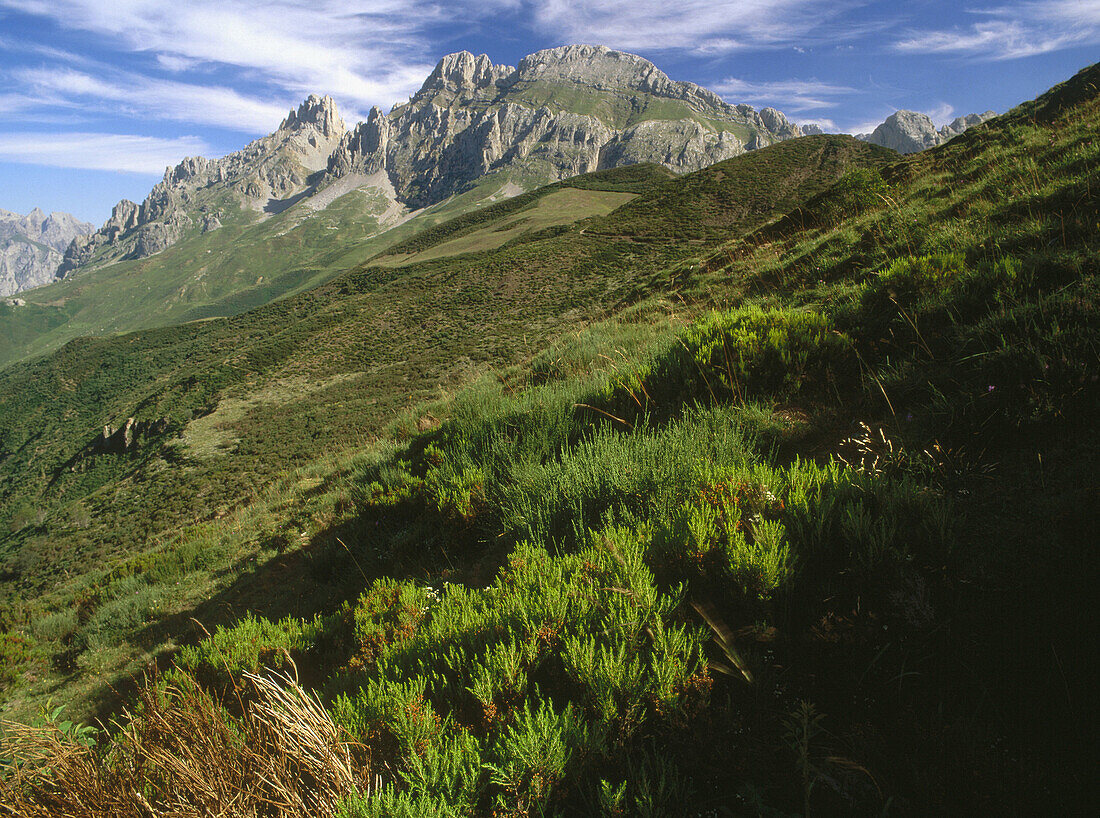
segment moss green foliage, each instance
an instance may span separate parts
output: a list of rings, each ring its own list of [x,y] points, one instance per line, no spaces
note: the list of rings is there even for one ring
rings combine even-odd
[[[197,668],[202,666],[235,674],[247,671],[255,672],[263,668],[281,668],[287,659],[293,660],[293,655],[313,646],[322,627],[320,618],[307,622],[289,617],[277,623],[247,615],[231,629],[220,627],[207,639],[195,646],[185,646],[178,655],[177,662],[183,668]]]
[[[672,177],[672,173],[661,166],[647,164],[605,170],[575,177],[480,208],[419,231],[409,238],[390,247],[383,256],[398,256],[419,253],[446,242],[451,242],[491,225],[495,228],[508,217],[522,214],[546,196],[570,189],[595,191],[642,194],[658,188]]]
[[[684,346],[700,366],[701,374],[709,373],[725,389],[739,398],[760,395],[787,397],[801,389],[824,386],[827,381],[850,367],[851,340],[834,330],[825,317],[810,311],[768,310],[750,307],[732,312],[713,313],[691,327],[683,339]]]
[[[373,748],[391,748],[400,765],[385,791],[349,814],[375,814],[410,796],[428,800],[445,813],[466,814],[481,804],[509,813],[543,812],[598,796],[596,773],[617,769],[622,776],[629,747],[644,752],[639,736],[691,716],[706,699],[709,686],[702,654],[704,634],[671,618],[679,603],[676,593],[662,594],[644,563],[637,538],[627,530],[611,529],[589,535],[590,544],[571,556],[554,557],[536,546],[518,547],[491,586],[479,592],[449,584],[427,598],[416,628],[388,642],[368,668],[360,668],[338,682],[356,692],[339,696],[334,707],[339,719]]]
[[[73,343],[57,355],[0,371],[4,484],[4,650],[19,669],[3,679],[10,702],[25,713],[42,693],[30,676],[71,673],[73,698],[89,695],[78,680],[169,653],[221,696],[245,669],[294,666],[363,750],[370,779],[344,799],[342,815],[748,814],[1075,811],[1092,786],[1081,717],[1091,692],[1084,673],[1095,557],[1098,372],[1097,234],[1100,109],[1096,66],[1044,98],[931,151],[903,159],[840,137],[790,141],[670,182],[640,171],[638,197],[610,214],[488,250],[391,269],[365,266],[304,294],[229,320]],[[169,423],[126,453],[89,450],[88,432],[126,416]],[[416,251],[513,219],[511,206],[434,231]],[[188,601],[160,609],[172,588]]]

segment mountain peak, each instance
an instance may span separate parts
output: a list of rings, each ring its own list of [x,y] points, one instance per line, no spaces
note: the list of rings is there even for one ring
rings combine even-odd
[[[287,117],[281,124],[279,130],[296,130],[308,125],[313,127],[326,137],[339,136],[345,129],[344,122],[338,114],[334,100],[328,95],[321,96],[316,94],[312,94],[301,103],[296,111],[291,110]]]
[[[69,213],[53,212],[48,215],[37,206],[25,216],[0,209],[0,296],[6,297],[18,292],[52,282],[66,247],[77,237],[91,232],[95,226],[80,221]]]
[[[941,144],[971,127],[980,124],[996,115],[993,111],[956,118],[953,122],[937,130],[932,119],[925,114],[903,109],[892,114],[870,134],[861,134],[856,137],[904,154],[918,152]]]
[[[484,54],[476,56],[467,50],[446,55],[441,59],[414,98],[445,92],[459,95],[495,87],[496,81],[513,72],[511,67],[494,65],[489,57]]]
[[[579,82],[588,86],[594,82],[604,86],[609,86],[648,90],[657,85],[670,82],[667,76],[652,63],[644,58],[630,53],[612,50],[608,46],[577,44],[541,50],[522,59],[517,68],[516,79],[522,81],[546,80]]]

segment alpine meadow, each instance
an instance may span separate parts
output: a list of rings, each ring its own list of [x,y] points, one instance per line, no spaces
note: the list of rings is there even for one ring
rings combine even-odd
[[[897,116],[870,135],[808,134],[777,110],[729,104],[700,86],[672,81],[647,60],[600,46],[565,46],[528,55],[514,69],[465,52],[445,57],[410,101],[347,127],[329,97],[311,96],[271,134],[222,159],[189,158],[168,171],[142,204],[120,201],[104,228],[75,235],[49,282],[0,301],[0,814],[29,817],[542,816],[1096,815],[1095,605],[1100,499],[1100,64],[1086,68],[1028,103],[917,134]]]

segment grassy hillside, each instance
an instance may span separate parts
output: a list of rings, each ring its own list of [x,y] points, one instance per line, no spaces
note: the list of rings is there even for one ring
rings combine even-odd
[[[0,305],[0,365],[51,351],[75,337],[111,334],[207,318],[234,315],[321,284],[420,231],[498,199],[504,190],[529,188],[539,183],[510,172],[488,176],[468,191],[417,213],[392,212],[391,203],[376,189],[352,190],[316,212],[307,201],[267,219],[224,203],[225,225],[216,231],[193,236],[150,258],[118,262],[81,271],[73,277],[26,293],[27,306],[16,308]],[[548,218],[541,212],[532,227],[566,223],[609,209],[598,196]]]
[[[393,815],[661,814],[1089,814],[1093,763],[1089,666],[1096,634],[1088,602],[1096,574],[1098,313],[1100,69],[1092,67],[1037,101],[926,153],[899,159],[839,137],[793,140],[654,187],[611,213],[478,251],[393,268],[363,267],[309,292],[231,319],[67,345],[63,353],[0,372],[7,520],[6,696],[24,720],[49,691],[86,703],[98,694],[91,678],[161,655],[138,714],[94,737],[72,726],[9,731],[9,745],[30,762],[1,781],[5,805],[43,816],[93,792],[104,814],[143,814],[140,801],[256,809],[313,799],[288,814]],[[155,423],[128,454],[87,453],[88,434],[127,415]],[[419,253],[486,232],[489,223],[465,220],[406,250]],[[154,776],[138,760],[175,764],[188,775]],[[301,688],[316,691],[324,709],[308,707]]]
[[[0,468],[5,476],[0,495],[0,590],[19,618],[67,606],[111,576],[110,568],[176,537],[180,527],[218,517],[239,504],[258,502],[265,486],[296,467],[306,467],[323,454],[357,449],[412,405],[441,396],[482,373],[528,358],[553,338],[640,297],[661,269],[697,251],[694,246],[638,244],[628,237],[587,236],[588,225],[609,223],[605,217],[518,236],[502,248],[388,269],[366,266],[310,291],[237,316],[106,338],[73,340],[57,353],[0,371]],[[111,676],[131,670],[165,646],[163,632],[153,642],[133,638],[134,625],[123,625],[115,636],[90,649],[77,628],[49,646],[70,693],[92,682],[102,695]],[[509,229],[517,216],[536,211],[541,195],[532,193],[525,201],[509,200],[427,232],[417,246],[421,253],[500,225]],[[662,196],[668,175],[652,167],[605,171],[552,187],[546,194],[611,186],[613,195]],[[147,611],[136,622],[144,629],[147,616],[163,617],[210,594],[206,566],[169,596],[180,596],[167,610]],[[40,674],[25,708],[59,682],[57,672]],[[131,416],[136,424],[129,448],[123,431],[105,444],[103,428],[122,429]],[[777,157],[802,147],[792,143],[775,147]],[[820,171],[838,177],[844,166],[831,163]]]

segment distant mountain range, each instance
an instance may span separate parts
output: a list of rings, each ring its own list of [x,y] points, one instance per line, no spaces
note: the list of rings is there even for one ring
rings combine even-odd
[[[55,212],[48,215],[36,208],[25,216],[0,209],[0,296],[10,296],[23,290],[43,285],[52,281],[66,249],[76,237],[88,234],[95,230],[94,225],[80,221],[68,213]]]
[[[487,56],[461,52],[445,56],[412,99],[387,114],[375,107],[366,120],[349,131],[330,97],[311,96],[286,118],[277,131],[222,159],[189,158],[169,170],[141,205],[120,201],[103,228],[69,247],[58,276],[66,276],[83,267],[155,255],[184,238],[216,229],[227,221],[270,217],[301,203],[317,212],[353,190],[367,191],[376,200],[379,231],[408,215],[495,178],[494,195],[507,196],[586,172],[642,162],[658,163],[680,173],[693,170],[802,133],[775,109],[728,104],[713,93],[692,83],[672,81],[647,59],[599,46],[575,45],[541,51],[524,58],[517,67],[494,65]]]
[[[444,56],[411,100],[386,114],[376,107],[364,122],[348,128],[330,97],[311,95],[270,134],[221,159],[190,157],[169,169],[141,204],[121,200],[100,230],[56,213],[49,243],[29,228],[3,235],[0,296],[98,269],[111,268],[100,284],[87,283],[59,298],[87,331],[119,331],[160,323],[234,313],[316,284],[405,236],[393,229],[409,221],[406,234],[477,207],[583,173],[649,162],[683,174],[785,139],[821,132],[814,125],[800,129],[776,109],[729,104],[701,86],[671,80],[649,60],[600,46],[572,45],[529,54],[515,67],[494,64],[487,56],[461,52]],[[934,146],[993,114],[971,115],[937,131],[928,116],[901,110],[861,139],[905,153]],[[132,304],[119,304],[120,284],[135,263],[156,257],[156,263],[140,270],[144,288],[127,292]],[[50,327],[69,319],[57,314],[44,323]],[[162,253],[178,245],[188,247],[175,255]],[[216,241],[205,238],[224,227]]]
[[[857,138],[891,149],[903,154],[913,153],[940,145],[971,127],[978,125],[996,116],[995,112],[991,110],[981,113],[958,117],[952,122],[937,130],[931,118],[924,114],[906,110],[899,110],[890,116],[870,134],[858,134]]]
[[[989,110],[980,114],[971,114],[957,118],[949,124],[937,129],[930,117],[922,113],[899,109],[870,133],[855,134],[858,139],[890,149],[902,154],[910,154],[940,145],[970,128],[997,116],[996,112]],[[803,135],[814,135],[826,133],[818,124],[804,124],[801,128]]]

